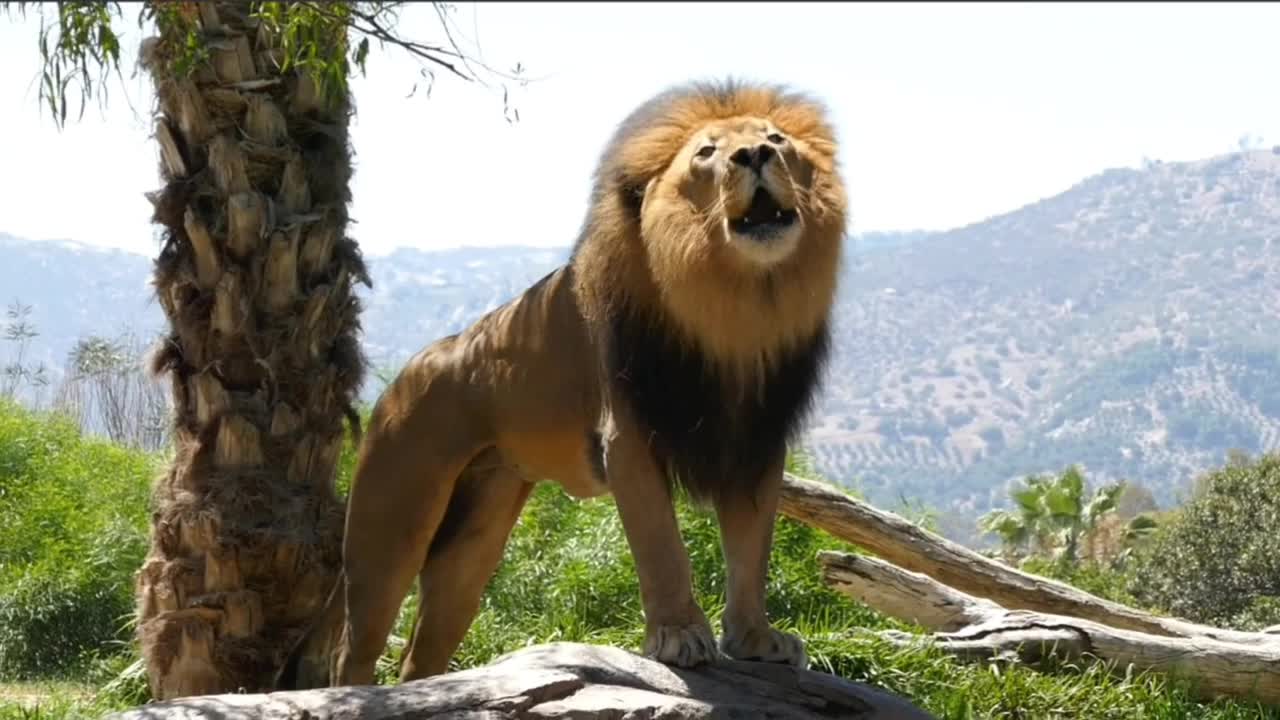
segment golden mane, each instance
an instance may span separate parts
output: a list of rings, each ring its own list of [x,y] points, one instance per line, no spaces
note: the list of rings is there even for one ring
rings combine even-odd
[[[583,310],[589,322],[597,325],[620,312],[658,311],[689,341],[702,346],[709,359],[756,376],[776,360],[776,354],[806,340],[822,328],[833,300],[845,225],[846,197],[837,173],[836,136],[821,102],[781,86],[728,81],[722,83],[698,82],[668,90],[638,108],[622,122],[604,152],[595,175],[590,210],[572,254]],[[795,255],[763,275],[733,271],[732,262],[713,248],[680,243],[645,244],[640,231],[644,193],[667,170],[678,153],[700,129],[716,121],[747,116],[765,118],[796,139],[814,172],[812,186],[800,196],[805,227],[804,241]]]

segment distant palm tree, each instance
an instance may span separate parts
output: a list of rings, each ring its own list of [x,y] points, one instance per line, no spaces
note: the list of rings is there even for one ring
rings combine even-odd
[[[1078,560],[1081,541],[1089,538],[1103,517],[1114,511],[1124,487],[1123,483],[1108,484],[1097,489],[1091,496],[1087,496],[1084,479],[1076,467],[1072,466],[1057,476],[1031,476],[1026,478],[1022,487],[1016,488],[1009,493],[1015,504],[1014,511],[996,510],[988,513],[979,520],[981,531],[1000,535],[1006,557],[1015,558],[1030,554],[1052,558],[1067,564],[1075,564]]]

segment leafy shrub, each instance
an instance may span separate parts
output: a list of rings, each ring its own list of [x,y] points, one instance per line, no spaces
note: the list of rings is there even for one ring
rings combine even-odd
[[[1206,475],[1198,484],[1199,493],[1178,512],[1165,521],[1145,549],[1136,555],[1135,579],[1131,591],[1140,600],[1186,618],[1210,624],[1251,627],[1271,622],[1272,615],[1257,598],[1280,596],[1280,537],[1274,532],[1280,517],[1280,454],[1268,454],[1254,461],[1234,462]]]
[[[0,404],[0,676],[20,679],[64,675],[80,671],[98,653],[130,638],[128,624],[133,608],[133,576],[145,555],[149,481],[155,469],[153,458],[80,437],[75,427],[59,418],[25,411],[11,404]]]
[[[1019,567],[1027,572],[1058,580],[1102,598],[1123,604],[1132,606],[1137,604],[1129,589],[1133,579],[1131,574],[1122,568],[1114,568],[1100,563],[1088,562],[1076,564],[1064,563],[1041,557],[1031,557],[1022,562]]]
[[[1248,607],[1239,613],[1236,617],[1236,625],[1256,629],[1260,629],[1280,624],[1280,597],[1261,595],[1251,599]]]

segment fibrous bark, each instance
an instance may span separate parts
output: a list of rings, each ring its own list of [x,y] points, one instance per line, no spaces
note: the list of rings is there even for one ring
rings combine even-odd
[[[352,285],[369,281],[355,243],[345,236],[351,167],[347,135],[349,108],[344,99],[322,105],[308,76],[280,71],[272,36],[251,16],[247,1],[171,4],[201,35],[210,59],[187,76],[172,64],[184,39],[181,23],[159,20],[160,35],[143,43],[142,59],[153,79],[159,106],[156,129],[164,188],[151,196],[164,236],[152,283],[171,330],[154,355],[153,368],[172,379],[176,457],[154,488],[151,549],[138,575],[138,632],[153,694],[159,698],[266,688],[288,648],[320,606],[339,569],[343,509],[332,487],[345,427],[365,366],[357,339],[359,306]]]

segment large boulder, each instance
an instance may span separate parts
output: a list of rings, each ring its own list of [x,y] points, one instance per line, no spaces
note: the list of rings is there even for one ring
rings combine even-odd
[[[145,705],[110,717],[120,720],[214,720],[307,720],[435,718],[453,720],[549,719],[672,720],[715,718],[769,718],[792,720],[843,718],[851,720],[937,720],[904,700],[873,687],[818,672],[770,664],[724,660],[716,665],[689,670],[670,667],[619,648],[572,643],[536,645],[503,656],[488,665],[407,683],[387,686],[359,686],[258,694],[227,694],[185,698]]]

